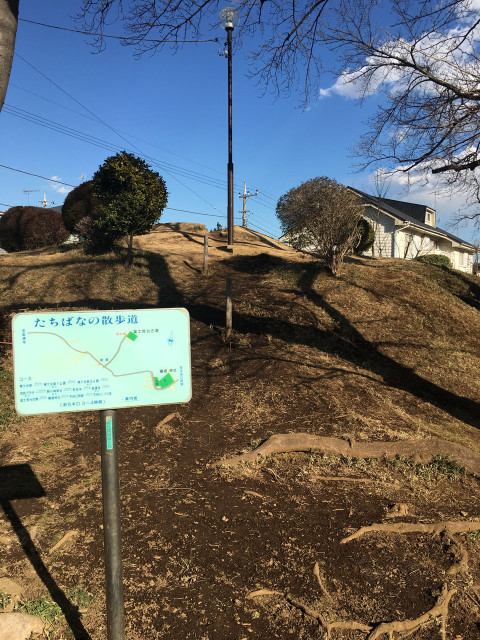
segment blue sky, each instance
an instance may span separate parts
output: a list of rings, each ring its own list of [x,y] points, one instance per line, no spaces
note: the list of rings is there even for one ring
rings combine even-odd
[[[226,179],[227,149],[227,60],[218,54],[226,34],[220,26],[210,36],[220,38],[219,43],[189,44],[175,54],[167,48],[136,60],[132,49],[110,40],[104,53],[93,53],[84,36],[19,21],[16,51],[5,107],[0,114],[0,164],[75,185],[90,178],[105,158],[124,148],[147,159],[150,165],[164,177],[169,193],[168,208],[162,215],[162,222],[179,221],[201,222],[211,229],[219,222],[226,225],[227,192]],[[300,109],[298,95],[275,98],[246,77],[248,42],[233,58],[233,139],[236,221],[240,224],[242,201],[238,196],[245,180],[251,194],[258,188],[260,196],[248,198],[249,226],[277,238],[281,233],[275,214],[275,202],[285,192],[312,177],[324,175],[374,194],[369,173],[356,174],[348,150],[358,139],[377,101],[373,95],[362,108],[349,98],[332,92],[329,97],[313,100],[308,110]],[[15,205],[36,205],[44,196],[57,205],[62,204],[69,187],[0,167],[0,211]],[[387,195],[435,207],[442,226],[470,241],[476,236],[472,227],[449,227],[451,213],[464,204],[460,198],[450,200],[424,188],[405,195],[401,181],[393,181]],[[21,0],[20,18],[77,29],[72,17],[78,8],[79,0],[51,0],[47,3]],[[110,34],[121,33],[120,25],[111,25]],[[323,85],[327,89],[334,81],[326,76]]]

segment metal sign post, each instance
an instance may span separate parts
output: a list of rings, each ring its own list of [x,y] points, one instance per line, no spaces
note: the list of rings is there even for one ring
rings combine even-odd
[[[117,421],[116,410],[101,410],[100,415],[102,484],[105,564],[107,615],[107,640],[124,640],[125,636],[124,625],[124,607],[122,575],[121,534],[118,453]]]

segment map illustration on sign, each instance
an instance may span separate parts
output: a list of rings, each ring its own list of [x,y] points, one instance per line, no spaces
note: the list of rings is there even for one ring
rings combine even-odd
[[[189,315],[185,308],[163,309],[49,313],[48,312],[15,314],[12,324],[14,365],[15,409],[22,415],[106,409],[188,402],[191,396],[190,329]]]

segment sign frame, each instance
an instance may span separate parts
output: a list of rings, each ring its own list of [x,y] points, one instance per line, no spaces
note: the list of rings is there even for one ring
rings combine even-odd
[[[156,308],[152,309],[136,309],[52,312],[47,311],[18,313],[12,319],[15,410],[21,415],[27,415],[126,408],[189,402],[192,396],[190,330],[190,317],[186,308]]]

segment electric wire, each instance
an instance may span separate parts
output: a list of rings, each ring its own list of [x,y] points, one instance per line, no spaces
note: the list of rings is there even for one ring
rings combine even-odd
[[[54,81],[32,64],[29,62],[19,54],[15,53],[18,57],[43,77],[46,79],[71,99],[93,116],[97,120],[130,145],[134,147],[138,153],[145,157],[147,157],[140,148],[126,138],[84,105],[61,87]],[[162,169],[181,184],[185,188],[191,191],[195,195],[205,202],[216,211],[217,207],[201,196],[193,189],[184,184],[181,180],[165,168]],[[78,135],[74,135],[79,139]],[[93,143],[98,146],[98,143]]]
[[[17,108],[17,112],[13,111],[10,105],[5,105],[4,108],[5,113],[16,116],[31,122],[79,140],[110,151],[119,151],[124,150],[120,146],[83,133],[73,129],[38,116]],[[145,155],[140,152],[142,156],[146,157],[152,165],[159,168],[165,173],[178,182],[186,189],[190,191],[197,197],[216,210],[218,208],[179,179],[174,173],[175,169],[170,169],[166,167],[164,163]],[[210,184],[200,179],[187,175],[186,177],[193,180],[197,180],[206,184]],[[208,186],[213,186],[219,188],[223,188],[218,185],[211,184]]]
[[[56,179],[50,178],[34,173],[33,173],[15,168],[2,164],[0,164],[0,167],[6,168],[6,169],[25,174],[36,177],[63,185],[73,187],[73,188],[78,185],[74,185],[64,182],[60,181]]]
[[[17,108],[17,113],[13,111],[10,105],[5,104],[4,108],[6,113],[20,117],[26,120],[40,125],[93,145],[110,151],[115,150],[121,150],[120,146],[116,145],[73,129],[46,119],[21,109]],[[176,180],[185,188],[193,193],[199,198],[216,209],[217,208],[190,187],[182,182],[173,172],[176,168],[168,169],[163,162],[147,156],[152,165],[156,166]],[[268,221],[255,212],[254,215],[266,225],[270,226]],[[192,176],[187,176],[188,178],[209,184]],[[68,183],[52,180],[68,186],[75,186]],[[219,214],[222,217],[227,217],[220,212],[217,214],[210,214],[214,217]],[[225,189],[225,188],[211,183],[210,186],[214,186]],[[274,233],[273,228],[268,233]]]
[[[184,187],[217,211],[217,207],[211,203],[193,189],[182,182],[174,173],[179,174],[188,179],[197,181],[215,188],[225,189],[225,181],[180,167],[151,157],[143,153],[135,144],[128,140],[118,131],[112,127],[36,67],[16,52],[19,58],[90,114],[96,120],[120,137],[123,141],[132,146],[143,156],[167,173]],[[105,149],[122,149],[118,145],[104,141],[96,137],[46,119],[21,109],[8,105],[7,112],[32,122],[80,140]],[[267,204],[262,203],[266,207],[273,208]],[[233,187],[238,189],[239,185]]]
[[[89,113],[99,122],[105,126],[125,141],[141,152],[134,144],[130,142],[119,133],[112,127],[98,116],[79,101],[54,81],[32,64],[22,57],[19,53],[15,52],[15,56],[19,57],[23,62],[32,68],[38,73],[52,84],[76,103]]]
[[[268,234],[266,235],[270,235],[271,232],[268,231],[257,225],[253,224],[254,223],[249,222],[249,226],[251,226],[264,232]]]
[[[130,41],[135,40],[135,36],[124,36],[112,35],[101,33],[95,33],[43,23],[24,18],[19,18],[19,21],[21,21],[39,26],[85,35],[89,36]],[[172,40],[150,39],[142,38],[142,42],[151,42],[160,44],[169,43],[177,44],[198,43],[219,42],[219,38],[199,40]]]
[[[17,56],[28,65],[62,92],[86,111],[96,120],[108,128],[126,142],[132,146],[144,157],[148,158],[150,157],[145,154],[133,143],[127,139],[118,131],[107,123],[84,105],[78,100],[65,90],[61,86],[16,52],[14,53]],[[240,185],[234,184],[234,189],[240,189]],[[211,179],[220,182],[220,180],[216,178],[209,178]],[[217,208],[209,203],[207,203],[215,209]],[[185,171],[189,171],[186,168]],[[208,178],[210,177],[206,176],[204,177]],[[224,185],[225,181],[223,181]]]
[[[189,162],[219,174],[223,174],[224,172],[189,158],[152,142],[139,137],[125,131],[119,130],[122,133],[141,142],[171,154]],[[83,118],[96,122],[96,118],[68,107],[48,98],[14,83],[10,82],[8,87],[14,87],[40,99],[48,102],[77,115]],[[235,188],[239,188],[239,186],[235,184]]]
[[[102,139],[92,135],[62,124],[42,117],[9,104],[5,103],[4,107],[5,113],[21,118],[25,120],[71,137],[110,151],[123,151],[125,147]],[[153,164],[165,171],[172,171],[186,178],[200,182],[216,188],[225,189],[225,183],[216,178],[208,176],[153,157],[143,153],[141,155]]]
[[[63,89],[61,86],[16,52],[14,53],[29,66],[51,83],[91,115],[97,121],[108,128],[125,142],[130,145],[139,153],[146,158],[151,159],[151,157],[146,155],[140,148],[126,138],[118,131],[107,123],[70,94],[70,93]],[[218,179],[194,172],[209,180],[214,180],[218,182],[222,182]],[[204,201],[215,209],[216,207],[204,199]],[[234,188],[240,189],[240,186],[234,184]],[[88,135],[77,131],[76,134],[81,133],[81,135]],[[214,184],[210,184],[210,186],[219,186]],[[30,114],[31,116],[38,117],[34,114]],[[191,170],[185,169],[183,170],[188,172]],[[183,169],[177,166],[176,169]],[[118,145],[116,149],[121,149]],[[196,195],[197,195],[193,190],[191,191]],[[224,180],[222,184],[226,184]],[[207,181],[205,184],[209,184]],[[224,188],[222,185],[220,188]]]
[[[187,210],[180,209],[169,207],[165,207],[166,211],[167,209],[169,210],[186,213],[197,215],[204,216],[219,218],[227,218],[227,216],[223,214],[210,214],[198,212]],[[237,216],[237,221],[241,221],[240,220]]]
[[[44,176],[31,172],[26,171],[11,167],[6,165],[0,164],[0,167],[13,171],[36,177],[52,182],[53,182],[67,186],[74,187],[77,185],[75,185]],[[210,214],[199,212],[174,208],[170,207],[164,207],[167,209],[187,213],[204,216],[220,218],[227,218],[227,216],[221,213],[217,214]],[[10,207],[15,206],[4,203],[0,203],[0,206],[5,206]]]
[[[44,118],[10,105],[4,105],[7,107],[6,112],[29,121],[51,129],[108,150],[115,149],[117,152],[123,150],[121,146],[108,142],[53,121]],[[217,188],[223,188],[219,179],[211,177],[162,161],[156,159],[149,156],[119,133],[113,128],[93,114],[101,124],[106,126],[134,148],[141,155],[145,158],[160,166],[162,170],[172,175],[167,168],[170,165],[172,171],[182,174],[186,177]],[[177,178],[176,179],[184,186],[214,209],[218,208],[198,194],[192,189],[184,184]],[[79,102],[72,98],[91,113],[90,111]],[[38,71],[32,64],[31,66],[36,70]],[[57,87],[57,84],[52,81]]]
[[[260,228],[264,231],[270,235],[277,236],[278,234],[278,230],[271,228],[268,224],[263,227],[258,227]],[[256,221],[252,221],[251,215],[247,221],[248,225],[255,225]],[[264,225],[263,221],[262,222]]]
[[[5,113],[15,116],[57,132],[109,151],[121,152],[123,147],[61,124],[47,119],[17,107],[13,107],[7,103],[4,106]],[[202,174],[157,159],[142,153],[141,155],[147,159],[151,165],[166,173],[176,180],[185,188],[216,210],[218,208],[179,179],[178,175],[185,178],[196,181],[215,188],[226,190],[226,183]]]

